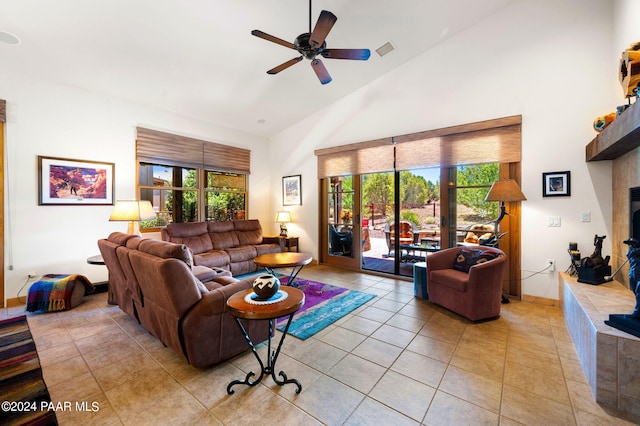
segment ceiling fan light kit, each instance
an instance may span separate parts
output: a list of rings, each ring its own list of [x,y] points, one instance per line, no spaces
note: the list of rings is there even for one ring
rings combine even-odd
[[[292,66],[306,58],[311,61],[311,66],[320,81],[323,85],[333,81],[323,63],[318,57],[319,56],[329,59],[368,60],[370,56],[370,49],[327,49],[325,40],[328,34],[337,20],[337,17],[332,13],[326,10],[322,10],[314,28],[311,31],[311,0],[310,0],[309,9],[309,32],[301,34],[291,43],[279,38],[258,30],[254,30],[250,33],[255,36],[297,51],[301,55],[285,62],[267,71],[267,74],[276,74]]]

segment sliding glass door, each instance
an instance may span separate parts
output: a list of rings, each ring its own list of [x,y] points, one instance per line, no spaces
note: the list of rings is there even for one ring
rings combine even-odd
[[[340,176],[323,179],[322,194],[323,215],[321,220],[322,252],[321,258],[324,263],[354,269],[359,269],[361,253],[360,200],[360,181],[358,176]]]
[[[492,182],[499,178],[521,181],[521,116],[513,116],[321,149],[314,151],[318,157],[318,175],[322,182],[321,225],[321,262],[343,265],[352,269],[385,272],[403,276],[412,276],[414,262],[426,259],[432,251],[465,244],[493,244],[498,235],[488,227],[497,214],[497,203],[484,203],[484,198]],[[520,202],[509,202],[506,207],[510,214],[501,222],[499,247],[508,254],[508,274],[504,286],[506,293],[516,296],[520,294]]]

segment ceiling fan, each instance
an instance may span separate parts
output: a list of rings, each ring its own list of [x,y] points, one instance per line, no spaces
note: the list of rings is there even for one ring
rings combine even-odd
[[[337,17],[332,13],[323,9],[312,32],[311,25],[312,21],[311,16],[311,0],[309,2],[309,32],[301,34],[291,43],[279,38],[258,30],[254,30],[250,33],[255,36],[266,40],[298,51],[301,55],[283,63],[267,71],[267,74],[276,74],[299,62],[304,58],[311,60],[311,66],[315,72],[318,78],[323,85],[333,81],[324,65],[318,56],[331,59],[367,60],[370,56],[370,49],[327,49],[325,39],[328,34],[337,20]]]

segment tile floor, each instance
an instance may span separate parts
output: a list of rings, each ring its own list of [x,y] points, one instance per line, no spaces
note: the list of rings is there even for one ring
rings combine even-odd
[[[171,350],[166,348],[117,307],[106,304],[106,293],[86,297],[83,304],[68,312],[28,316],[42,365],[44,377],[54,402],[71,402],[73,410],[57,412],[60,425],[205,425],[237,425],[260,424],[299,425],[325,424],[330,425],[614,425],[635,424],[608,413],[595,403],[559,309],[517,302],[504,305],[500,319],[474,324],[428,302],[413,297],[413,283],[322,266],[306,267],[300,277],[374,293],[379,297],[304,342],[288,335],[276,367],[302,382],[303,390],[298,396],[294,385],[276,386],[269,377],[253,388],[237,384],[233,396],[226,393],[227,384],[258,367],[250,351],[222,364],[203,370],[191,368]],[[87,411],[76,411],[75,402],[86,402]],[[3,315],[15,315],[15,308],[2,310]]]

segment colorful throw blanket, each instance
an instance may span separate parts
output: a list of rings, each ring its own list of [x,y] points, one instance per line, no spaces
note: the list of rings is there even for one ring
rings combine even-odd
[[[50,312],[68,310],[72,308],[71,303],[71,298],[75,285],[84,285],[85,289],[85,294],[89,294],[93,292],[94,288],[90,281],[84,276],[75,274],[71,275],[61,274],[47,274],[42,277],[42,279],[32,284],[29,290],[26,311],[31,312]]]

